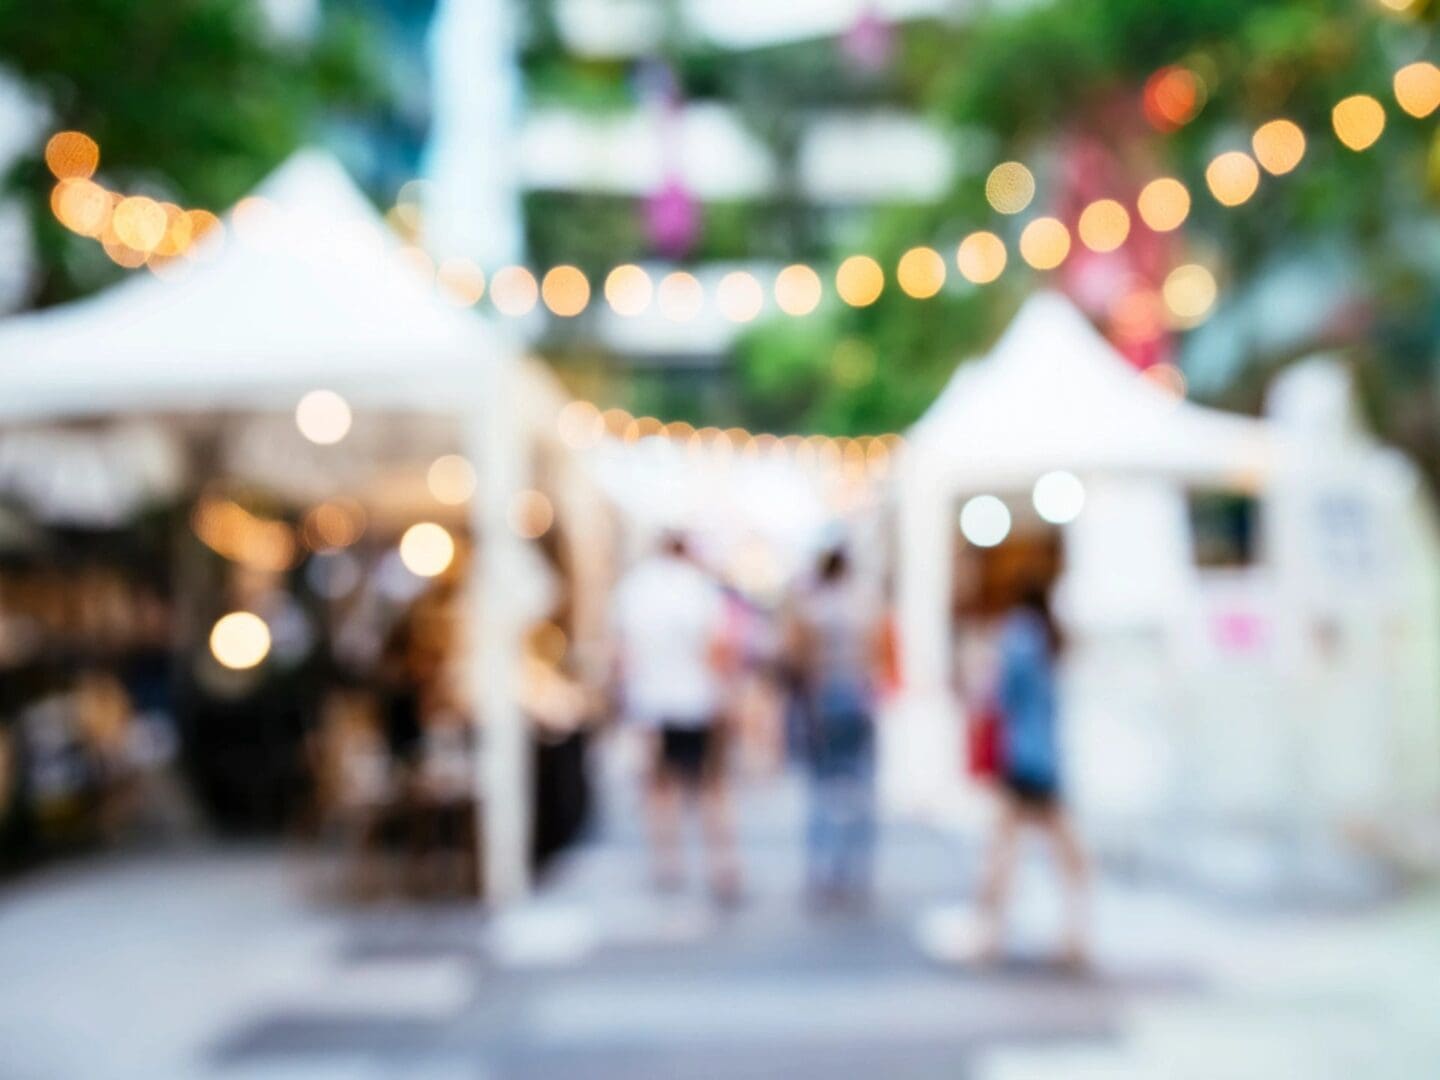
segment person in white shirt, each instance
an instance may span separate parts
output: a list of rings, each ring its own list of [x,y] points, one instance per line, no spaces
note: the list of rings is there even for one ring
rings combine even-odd
[[[718,899],[727,903],[739,898],[739,871],[734,846],[725,773],[723,734],[727,669],[726,600],[718,584],[690,559],[684,536],[674,532],[663,537],[659,551],[636,564],[620,583],[613,601],[612,623],[617,643],[617,670],[626,718],[646,731],[651,743],[649,806],[657,886],[675,888],[682,880],[680,844],[682,797],[688,794],[698,798],[711,865],[712,886]]]

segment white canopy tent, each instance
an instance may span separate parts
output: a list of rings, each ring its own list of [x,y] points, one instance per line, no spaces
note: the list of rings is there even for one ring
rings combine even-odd
[[[1064,469],[1085,478],[1157,478],[1255,489],[1273,465],[1277,450],[1273,439],[1262,422],[1196,406],[1139,377],[1070,302],[1058,293],[1042,292],[1030,298],[986,357],[963,365],[910,433],[901,480],[902,552],[900,599],[907,683],[932,692],[945,682],[954,502],[960,495],[1007,489],[1028,492],[1039,476]]]
[[[475,531],[484,538],[475,640],[486,642],[473,668],[476,702],[487,723],[479,784],[487,799],[485,857],[488,896],[500,903],[523,892],[527,884],[529,822],[527,752],[515,685],[521,626],[505,584],[523,576],[523,552],[505,517],[514,493],[527,485],[528,447],[552,432],[559,394],[492,326],[446,302],[406,261],[378,216],[333,158],[307,150],[295,156],[225,218],[225,237],[202,241],[194,257],[171,268],[166,279],[140,275],[89,300],[0,323],[0,422],[36,422],[127,413],[214,413],[236,410],[291,410],[301,395],[318,387],[337,391],[356,407],[441,412],[461,420],[480,471],[482,496],[474,501]]]
[[[1180,813],[1236,821],[1332,820],[1350,813],[1389,813],[1401,791],[1412,809],[1437,791],[1434,654],[1440,635],[1436,534],[1409,463],[1359,436],[1353,423],[1314,418],[1349,406],[1348,391],[1302,367],[1278,394],[1275,417],[1262,421],[1195,406],[1140,378],[1065,298],[1042,293],[1028,300],[989,355],[964,366],[911,433],[900,480],[899,612],[908,714],[931,725],[906,756],[912,763],[941,762],[929,775],[931,797],[941,798],[955,776],[950,676],[955,638],[951,622],[956,514],[967,497],[990,492],[1028,505],[1035,480],[1056,469],[1077,474],[1085,489],[1084,510],[1061,530],[1066,554],[1056,600],[1077,644],[1067,665],[1066,712],[1076,793],[1084,809],[1089,793],[1104,788],[1102,814]],[[1260,537],[1254,565],[1215,568],[1197,566],[1185,494],[1198,488],[1257,497]],[[1384,733],[1365,718],[1377,706],[1389,715]],[[1370,569],[1359,583],[1357,558]]]

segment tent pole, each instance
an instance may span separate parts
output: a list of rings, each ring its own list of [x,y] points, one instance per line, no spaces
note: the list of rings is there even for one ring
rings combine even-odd
[[[514,606],[521,540],[509,528],[507,511],[523,482],[527,447],[517,416],[516,358],[505,348],[483,361],[482,401],[471,422],[471,453],[478,458],[482,482],[471,510],[479,557],[473,580],[480,594],[470,606],[477,631],[471,646],[480,652],[473,668],[477,682],[473,699],[478,707],[478,752],[475,756],[477,857],[485,904],[499,909],[523,899],[530,888],[531,769],[526,722],[519,705],[518,685],[521,629]]]

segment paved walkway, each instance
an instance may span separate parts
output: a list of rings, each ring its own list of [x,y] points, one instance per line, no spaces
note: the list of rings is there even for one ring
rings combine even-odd
[[[1070,978],[1032,960],[982,974],[942,959],[964,924],[976,853],[965,843],[911,827],[886,831],[877,908],[864,917],[813,919],[797,904],[799,795],[793,785],[773,784],[747,794],[744,834],[751,896],[737,913],[716,912],[699,889],[663,900],[643,889],[643,852],[626,789],[617,787],[597,838],[555,871],[536,904],[496,925],[465,908],[380,907],[342,912],[305,901],[300,867],[273,852],[234,852],[184,858],[95,860],[33,875],[0,892],[0,1077],[482,1078],[847,1076],[1013,1078],[1414,1077],[1440,1075],[1440,897],[1430,893],[1339,915],[1261,912],[1106,875],[1098,901],[1099,962],[1093,975]],[[1021,953],[1037,955],[1056,913],[1033,901],[1016,918]],[[1046,894],[1036,867],[1021,885],[1032,898]]]

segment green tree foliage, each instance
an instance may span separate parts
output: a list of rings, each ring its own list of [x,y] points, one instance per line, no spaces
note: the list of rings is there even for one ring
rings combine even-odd
[[[80,129],[98,141],[101,148],[100,178],[118,189],[159,194],[191,206],[223,209],[241,196],[312,133],[319,118],[328,110],[377,107],[383,100],[378,61],[364,20],[344,9],[327,17],[314,40],[293,43],[277,40],[252,0],[0,0],[0,64],[29,85],[49,111],[53,130]],[[6,186],[22,193],[31,209],[42,274],[37,304],[60,302],[97,286],[113,276],[93,242],[68,234],[47,212],[52,182],[37,148],[11,171]]]
[[[931,401],[957,363],[984,348],[1039,279],[1013,255],[1019,228],[1055,194],[1044,187],[1034,207],[1018,219],[997,219],[983,201],[983,180],[990,165],[1009,158],[1044,163],[1063,139],[1079,136],[1104,146],[1139,181],[1156,175],[1177,174],[1196,195],[1185,242],[1220,258],[1228,298],[1240,295],[1280,260],[1302,257],[1312,249],[1342,250],[1357,269],[1358,304],[1374,316],[1356,321],[1350,344],[1389,432],[1423,455],[1436,449],[1440,417],[1433,388],[1440,296],[1440,262],[1413,238],[1437,227],[1436,194],[1440,155],[1433,119],[1415,120],[1396,108],[1389,84],[1401,63],[1434,56],[1433,30],[1440,4],[1425,4],[1405,18],[1356,0],[1194,0],[1170,5],[1144,0],[1067,0],[1054,3],[998,8],[954,27],[930,25],[906,35],[903,61],[935,120],[988,150],[936,206],[882,209],[870,233],[847,246],[871,252],[889,269],[913,243],[935,243],[948,257],[963,234],[980,226],[1000,231],[1012,249],[1011,264],[1000,282],[977,290],[955,281],[933,301],[911,301],[892,286],[872,309],[839,311],[793,355],[783,356],[794,332],[771,322],[751,332],[738,356],[742,387],[753,410],[784,402],[783,426],[848,432],[904,427]],[[1204,166],[1220,149],[1244,147],[1255,125],[1278,115],[1294,119],[1311,135],[1306,161],[1294,175],[1264,182],[1257,197],[1239,209],[1222,209],[1205,193]],[[1182,64],[1201,75],[1210,92],[1201,112],[1179,131],[1160,133],[1140,123],[1141,86],[1152,73],[1168,64]],[[1329,131],[1333,103],[1359,91],[1385,101],[1389,120],[1383,139],[1363,155],[1344,149]],[[1232,404],[1255,406],[1262,377],[1297,351],[1282,356],[1252,355],[1232,388]],[[834,358],[861,344],[875,357],[873,378],[859,383]]]

